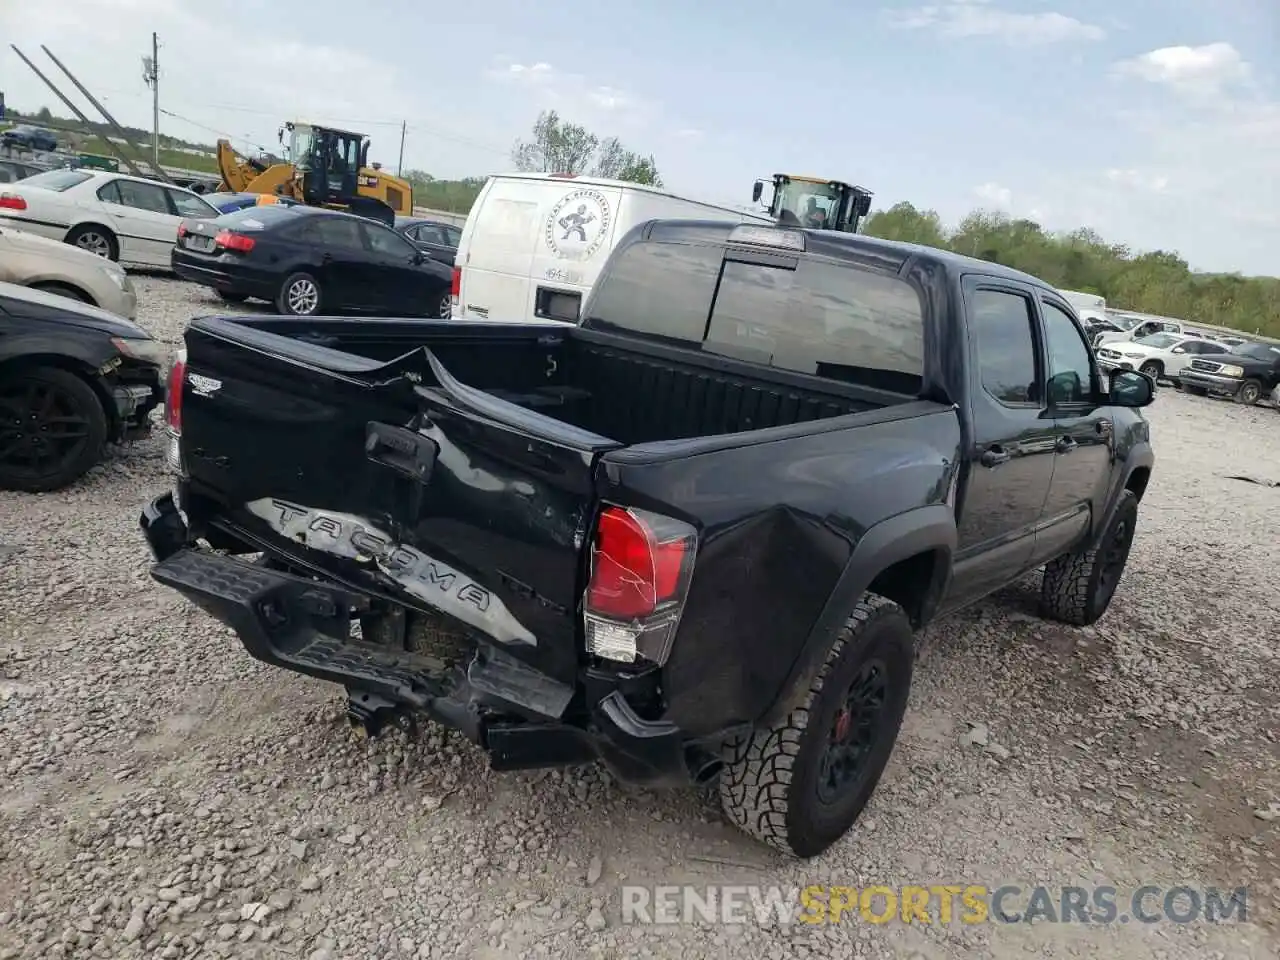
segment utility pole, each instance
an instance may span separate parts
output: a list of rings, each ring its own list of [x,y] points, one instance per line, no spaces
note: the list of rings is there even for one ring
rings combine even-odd
[[[402,120],[402,127],[399,157],[397,168],[397,177],[401,176],[402,172],[403,157],[407,122]]]
[[[153,31],[152,38],[152,53],[150,57],[143,57],[143,75],[144,81],[151,89],[153,93],[153,166],[159,171],[159,127],[158,68],[158,35]]]

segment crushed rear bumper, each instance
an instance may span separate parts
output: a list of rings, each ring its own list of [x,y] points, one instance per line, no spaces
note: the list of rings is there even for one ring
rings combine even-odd
[[[169,493],[145,506],[139,524],[156,561],[152,578],[175,590],[235,631],[248,653],[260,661],[346,687],[351,715],[373,730],[387,718],[421,713],[459,731],[486,750],[494,770],[510,770],[604,762],[620,780],[656,786],[689,784],[709,771],[707,752],[688,745],[681,731],[671,723],[647,721],[635,712],[621,690],[595,678],[574,687],[551,678],[489,644],[480,644],[468,663],[442,672],[427,670],[412,654],[352,638],[352,616],[368,606],[368,598],[342,586],[295,575],[191,545],[185,521]]]

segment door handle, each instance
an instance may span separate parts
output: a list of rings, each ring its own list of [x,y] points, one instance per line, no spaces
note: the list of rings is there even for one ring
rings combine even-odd
[[[423,484],[429,481],[439,449],[434,441],[406,428],[370,421],[366,426],[365,454],[370,461],[386,467],[405,477]]]
[[[1011,458],[1011,453],[1007,450],[997,445],[989,448],[983,451],[980,457],[980,462],[982,466],[992,468],[1006,462]]]
[[[1068,453],[1075,449],[1078,445],[1074,438],[1068,435],[1063,435],[1058,438],[1055,444],[1056,451],[1060,453]]]

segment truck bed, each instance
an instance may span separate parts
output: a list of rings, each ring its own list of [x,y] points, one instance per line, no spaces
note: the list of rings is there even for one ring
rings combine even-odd
[[[425,384],[439,378],[426,352],[457,382],[590,433],[627,445],[737,433],[878,410],[915,398],[854,383],[840,383],[779,369],[769,370],[716,355],[703,355],[633,338],[560,325],[438,322],[294,320],[268,318],[245,321],[198,320],[192,328],[219,339],[242,343],[337,374],[374,382],[408,374]]]

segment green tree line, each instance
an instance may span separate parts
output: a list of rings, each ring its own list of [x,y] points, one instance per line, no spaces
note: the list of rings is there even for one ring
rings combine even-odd
[[[868,235],[944,248],[1019,269],[1060,288],[1104,295],[1109,306],[1163,315],[1191,322],[1228,327],[1266,336],[1280,336],[1280,277],[1245,277],[1238,274],[1194,272],[1180,255],[1167,251],[1136,252],[1124,245],[1109,243],[1088,227],[1062,233],[1050,233],[1033,221],[980,210],[967,215],[954,230],[945,229],[938,214],[904,202],[870,215],[863,228]]]

